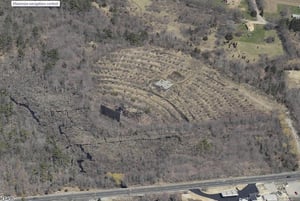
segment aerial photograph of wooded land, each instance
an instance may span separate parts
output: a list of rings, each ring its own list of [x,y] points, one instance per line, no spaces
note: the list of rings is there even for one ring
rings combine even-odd
[[[276,189],[268,184],[264,187],[250,185],[268,180],[280,190],[279,179],[290,197],[282,201],[300,200],[296,186],[300,178],[300,0],[62,0],[54,7],[54,2],[29,4],[20,1],[0,0],[0,200],[26,200],[49,201],[53,200],[160,201],[226,201],[242,200],[249,195],[247,201],[254,201],[252,194],[261,194],[262,201],[274,201],[274,193],[264,195],[262,189]],[[247,185],[230,187],[240,190],[217,194],[222,191],[220,181],[227,185]],[[289,191],[294,195],[296,199],[291,199]]]

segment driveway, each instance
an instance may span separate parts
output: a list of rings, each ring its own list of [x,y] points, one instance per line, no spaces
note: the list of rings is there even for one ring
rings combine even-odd
[[[239,201],[239,198],[245,198],[249,197],[250,194],[258,194],[258,190],[256,186],[256,184],[248,184],[245,188],[239,191],[238,189],[238,196],[234,197],[225,197],[225,198],[221,196],[221,192],[217,194],[207,194],[198,189],[191,189],[190,191],[198,195],[209,198],[214,200],[221,201]]]

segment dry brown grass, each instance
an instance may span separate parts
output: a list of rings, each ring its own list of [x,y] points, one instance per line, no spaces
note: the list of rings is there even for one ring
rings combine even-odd
[[[287,118],[285,114],[283,113],[282,112],[279,116],[280,123],[283,131],[283,134],[286,135],[289,140],[289,144],[291,153],[296,154],[294,155],[298,156],[298,161],[299,159],[299,153],[297,141],[298,140],[294,137],[292,129],[290,127],[287,122]],[[288,146],[285,144],[281,145],[284,146]]]
[[[190,192],[182,194],[182,201],[192,201],[190,200],[197,201],[215,201],[212,199],[201,196],[189,191]]]

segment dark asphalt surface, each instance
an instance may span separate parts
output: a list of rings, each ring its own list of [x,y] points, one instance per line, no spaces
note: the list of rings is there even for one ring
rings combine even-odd
[[[119,189],[103,190],[87,192],[72,193],[56,194],[42,196],[28,197],[25,198],[26,201],[88,201],[91,199],[95,199],[105,197],[119,196],[134,195],[150,193],[170,192],[175,191],[186,190],[206,187],[227,185],[236,184],[247,184],[261,182],[284,181],[292,181],[300,179],[300,171],[295,172],[282,173],[269,175],[256,176],[244,177],[221,179],[209,180],[196,182],[182,183],[161,185],[151,186],[135,187],[124,189]],[[16,198],[15,201],[21,201],[21,198]]]
[[[258,190],[254,182],[253,184],[249,184],[244,188],[243,189],[238,191],[238,196],[232,197],[222,197],[220,193],[216,194],[207,194],[203,192],[199,189],[191,189],[192,192],[201,196],[203,196],[214,200],[221,201],[239,201],[239,198],[246,198],[251,194],[257,194],[258,192]]]

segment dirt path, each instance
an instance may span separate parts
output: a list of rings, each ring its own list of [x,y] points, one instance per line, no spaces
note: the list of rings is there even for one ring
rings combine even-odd
[[[261,24],[267,24],[268,22],[261,16],[256,4],[255,2],[256,7],[257,17],[257,22],[259,22]],[[252,1],[256,2],[254,0]]]
[[[255,0],[252,0],[254,7],[257,13],[257,20],[255,21],[245,20],[248,22],[250,22],[254,24],[259,24],[264,25],[268,23],[260,14],[260,12],[258,8]]]

